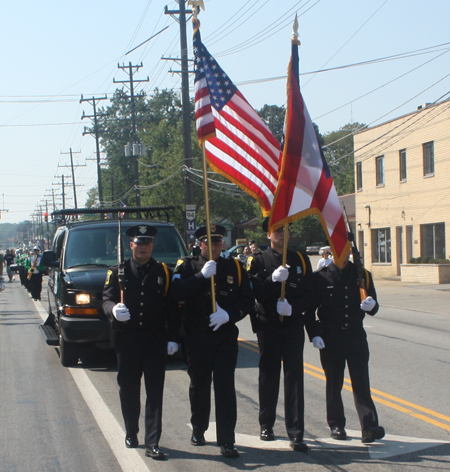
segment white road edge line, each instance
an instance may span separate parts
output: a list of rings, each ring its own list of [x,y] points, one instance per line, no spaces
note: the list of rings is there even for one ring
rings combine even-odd
[[[147,472],[151,471],[147,463],[145,462],[136,449],[126,449],[124,442],[125,434],[123,430],[91,381],[85,371],[81,368],[69,368],[68,370],[72,376],[79,390],[98,425],[123,471],[132,472]],[[43,309],[42,304],[33,300],[37,311],[44,322],[45,322],[48,316],[47,312]]]

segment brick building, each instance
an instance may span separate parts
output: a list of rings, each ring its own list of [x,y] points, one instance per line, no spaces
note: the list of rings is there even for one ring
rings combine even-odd
[[[355,161],[355,194],[357,242],[366,267],[377,277],[390,277],[400,275],[400,265],[409,262],[412,257],[429,257],[435,259],[450,258],[450,99],[439,103],[422,105],[414,112],[357,133],[354,137]]]

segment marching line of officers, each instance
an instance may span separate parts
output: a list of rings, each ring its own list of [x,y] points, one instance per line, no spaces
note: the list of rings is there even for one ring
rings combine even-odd
[[[375,287],[370,272],[364,271],[368,297],[361,302],[356,267],[347,259],[342,268],[332,263],[313,273],[309,257],[300,252],[287,251],[287,265],[282,265],[283,240],[291,235],[282,228],[269,233],[267,218],[262,225],[270,244],[267,249],[248,257],[245,267],[238,259],[221,257],[222,243],[226,230],[222,225],[211,225],[211,242],[208,241],[206,226],[196,230],[200,253],[179,259],[173,272],[164,264],[152,258],[157,228],[144,224],[127,229],[132,257],[124,263],[123,275],[118,265],[111,267],[107,274],[103,295],[103,308],[110,321],[117,355],[119,395],[126,433],[125,444],[127,448],[138,448],[141,379],[143,374],[146,391],[145,416],[145,455],[156,460],[165,460],[165,454],[160,448],[164,380],[167,355],[172,355],[178,351],[181,331],[186,351],[188,367],[192,433],[190,441],[193,446],[205,446],[205,432],[208,428],[211,408],[211,384],[214,389],[217,445],[225,458],[240,457],[235,445],[235,430],[237,415],[235,376],[238,353],[238,322],[249,313],[253,330],[257,336],[260,354],[258,383],[260,440],[275,441],[274,428],[282,367],[284,373],[285,427],[293,451],[306,452],[308,448],[304,441],[304,389],[303,350],[306,331],[310,340],[320,351],[320,360],[326,376],[326,413],[332,439],[347,440],[345,415],[341,394],[346,363],[350,374],[355,405],[360,421],[363,443],[370,443],[385,436],[384,428],[379,425],[376,409],[371,397],[368,366],[369,352],[363,321],[365,314],[375,315],[378,309]],[[215,311],[213,310],[211,277],[214,277]],[[213,257],[209,261],[209,243]],[[286,284],[282,298],[282,282]]]

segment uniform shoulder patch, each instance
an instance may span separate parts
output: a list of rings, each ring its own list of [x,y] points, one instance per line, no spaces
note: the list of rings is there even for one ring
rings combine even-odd
[[[108,270],[106,276],[105,285],[109,285],[111,276],[113,273],[113,271],[112,270]]]
[[[176,265],[174,269],[174,273],[176,273],[181,265],[185,262],[183,259],[178,259]]]
[[[249,256],[247,259],[246,263],[246,267],[245,267],[247,271],[249,271],[251,267],[252,263],[252,262],[254,258],[253,256]]]

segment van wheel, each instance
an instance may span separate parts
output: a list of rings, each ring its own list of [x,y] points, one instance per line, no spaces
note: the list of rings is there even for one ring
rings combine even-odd
[[[61,364],[65,367],[70,367],[74,366],[78,364],[79,352],[79,346],[75,343],[66,342],[60,334],[60,360]]]

